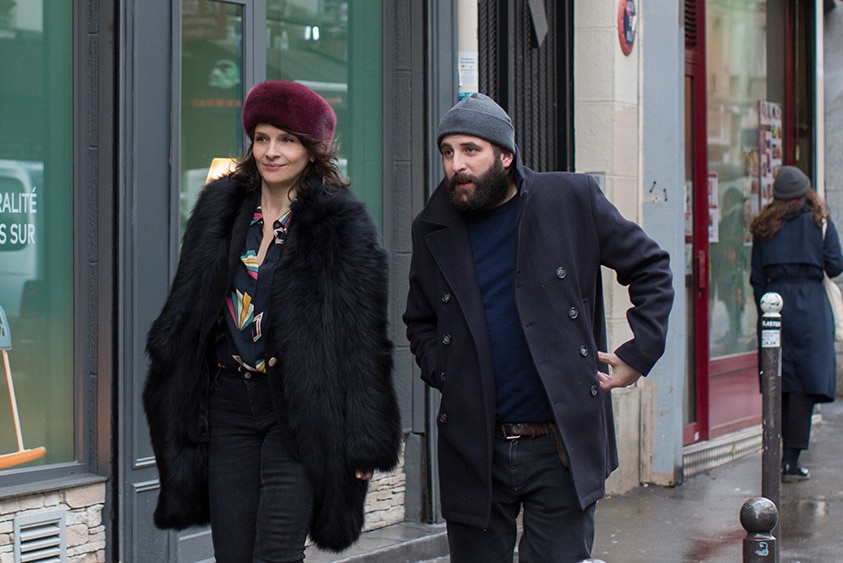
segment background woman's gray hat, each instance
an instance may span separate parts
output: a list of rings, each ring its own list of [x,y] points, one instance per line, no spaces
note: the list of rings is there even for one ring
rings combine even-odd
[[[802,197],[807,194],[810,189],[810,180],[801,170],[793,166],[782,166],[779,170],[774,181],[773,188],[773,195],[775,200],[788,200]]]
[[[481,93],[473,93],[456,104],[449,111],[445,113],[440,121],[437,134],[437,147],[444,136],[455,134],[461,134],[479,137],[493,143],[514,154],[516,152],[514,127],[508,114],[491,98]]]

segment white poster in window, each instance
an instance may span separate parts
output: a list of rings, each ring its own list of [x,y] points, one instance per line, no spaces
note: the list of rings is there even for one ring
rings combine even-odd
[[[719,231],[718,227],[719,223],[719,185],[718,174],[715,172],[709,172],[708,177],[708,184],[707,188],[708,200],[708,214],[709,218],[708,229],[709,236],[708,237],[709,243],[715,243],[719,242]]]
[[[0,160],[0,304],[11,318],[19,314],[25,284],[37,278],[37,242],[39,233],[36,224],[39,210],[43,177],[43,164],[39,162]]]

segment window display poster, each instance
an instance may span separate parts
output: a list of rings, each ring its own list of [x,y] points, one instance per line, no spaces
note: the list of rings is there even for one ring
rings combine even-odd
[[[719,181],[717,172],[709,172],[708,177],[708,184],[707,188],[708,200],[708,210],[709,222],[708,227],[709,237],[709,243],[715,243],[719,242],[719,188]]]
[[[759,160],[760,204],[762,208],[772,200],[772,186],[776,175],[782,164],[782,109],[779,103],[760,100],[758,104],[759,128],[758,126]]]

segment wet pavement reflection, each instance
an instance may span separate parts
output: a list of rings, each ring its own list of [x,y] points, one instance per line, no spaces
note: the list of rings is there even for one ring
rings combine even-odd
[[[687,480],[681,486],[669,488],[652,486],[638,488],[626,494],[604,499],[597,504],[597,531],[593,556],[609,563],[702,562],[740,563],[742,559],[742,543],[746,533],[740,523],[740,510],[744,502],[761,494],[761,456],[760,452]],[[821,420],[814,424],[810,449],[803,453],[800,463],[811,470],[811,480],[797,483],[782,483],[781,492],[779,554],[781,563],[843,562],[843,400],[821,406]]]

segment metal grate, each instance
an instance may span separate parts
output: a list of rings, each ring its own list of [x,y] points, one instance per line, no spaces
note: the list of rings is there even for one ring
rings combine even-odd
[[[540,2],[535,7],[544,11],[549,30],[540,47],[536,38],[530,3],[516,0],[479,0],[478,5],[479,86],[481,91],[496,99],[512,118],[522,158],[526,165],[538,171],[569,170],[573,162],[572,121],[573,114],[571,57],[572,53],[572,1]]]
[[[66,510],[55,510],[33,514],[28,514],[17,516],[14,521],[14,563],[65,563],[67,559],[66,536]]]
[[[481,54],[479,61],[479,90],[496,100],[501,101],[501,93],[497,90],[498,78],[498,63],[499,59],[498,46],[498,8],[494,2],[482,1],[478,3],[478,47]]]
[[[684,5],[685,49],[697,49],[699,41],[697,6],[696,0],[685,0]]]
[[[683,475],[685,479],[704,473],[730,462],[755,453],[761,450],[762,444],[761,426],[754,426],[715,439],[690,445],[683,448]]]

